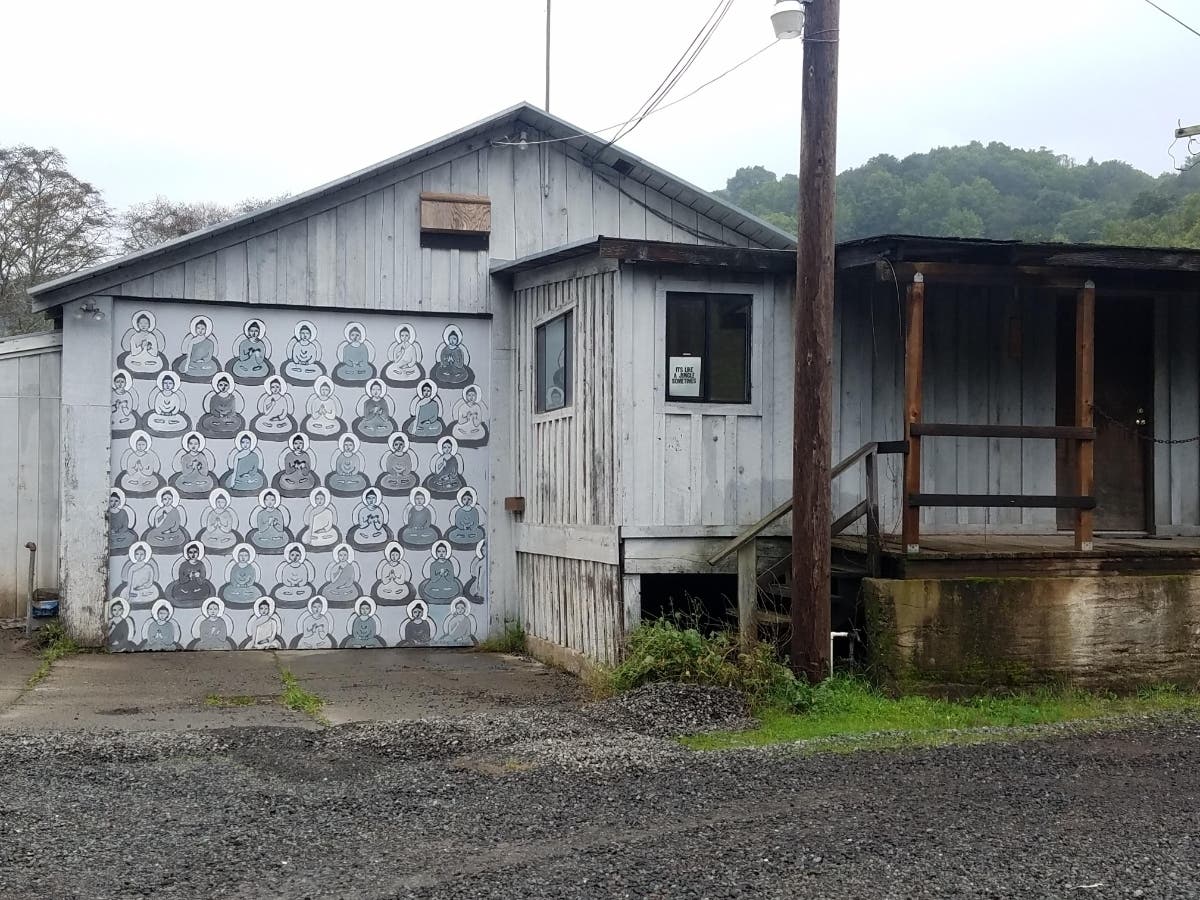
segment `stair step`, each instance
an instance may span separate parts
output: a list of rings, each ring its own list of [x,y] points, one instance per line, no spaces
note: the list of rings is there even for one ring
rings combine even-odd
[[[791,625],[791,616],[787,614],[779,613],[758,609],[755,613],[756,620],[760,623],[766,624]]]

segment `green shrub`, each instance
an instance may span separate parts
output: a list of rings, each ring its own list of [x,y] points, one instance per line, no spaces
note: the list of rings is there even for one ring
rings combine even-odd
[[[729,632],[716,632],[706,636],[695,629],[664,620],[642,624],[628,638],[626,659],[608,674],[607,682],[613,691],[622,692],[650,683],[670,682],[732,688],[743,692],[753,710],[775,708],[796,711],[806,709],[811,701],[811,689],[778,660],[770,647],[760,644],[744,655],[738,652],[736,636]]]

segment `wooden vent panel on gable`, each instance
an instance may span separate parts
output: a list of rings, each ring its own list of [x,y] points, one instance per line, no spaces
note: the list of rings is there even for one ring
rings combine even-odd
[[[485,237],[491,233],[491,209],[490,198],[486,196],[438,193],[421,193],[420,198],[420,222],[422,235],[455,235],[477,237]]]

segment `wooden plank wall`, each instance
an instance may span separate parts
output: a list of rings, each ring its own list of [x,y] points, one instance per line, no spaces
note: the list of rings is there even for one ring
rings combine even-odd
[[[924,420],[942,423],[1055,425],[1055,308],[1052,295],[1003,289],[961,289],[927,283],[924,385]],[[867,280],[848,280],[840,294],[835,323],[835,398],[834,462],[845,457],[868,441],[902,439],[903,337],[896,287]],[[1054,442],[1040,441],[928,438],[923,456],[922,487],[928,493],[1056,493]],[[1056,527],[1054,511],[968,508],[935,508],[922,512],[922,528],[928,532],[1053,531]],[[886,533],[899,533],[902,457],[882,457],[880,462],[881,524]],[[865,487],[860,466],[840,478],[835,486],[834,513],[845,511],[862,499]]]
[[[521,522],[531,524],[614,525],[613,342],[613,316],[617,274],[613,270],[555,281],[513,292],[516,335],[516,408],[514,413],[517,472],[516,494],[525,497],[526,505]],[[573,401],[569,410],[546,414],[534,414],[534,347],[536,323],[567,309],[574,310],[573,341]]]
[[[711,220],[671,197],[672,187],[659,177],[649,186],[585,164],[578,152],[561,144],[531,145],[526,149],[492,145],[489,139],[474,139],[344,189],[345,200],[331,200],[307,216],[286,210],[254,227],[257,235],[124,282],[102,293],[137,297],[415,311],[480,313],[490,311],[488,259],[516,259],[596,235],[749,246],[748,240],[721,223],[722,210],[714,206]],[[419,194],[423,191],[481,194],[491,197],[493,227],[488,252],[419,247]],[[531,143],[542,136],[536,132],[527,133]]]
[[[38,545],[36,587],[57,588],[59,581],[59,470],[61,385],[61,341],[56,336],[41,338],[19,338],[0,343],[0,419],[8,424],[0,432],[0,618],[24,617],[28,579],[29,553],[23,545],[32,540]]]
[[[720,414],[682,409],[682,404],[662,404],[664,385],[659,383],[657,338],[663,331],[656,302],[659,271],[630,265],[622,270],[616,330],[619,485],[618,503],[620,522],[625,527],[750,525],[788,496],[791,490],[792,351],[791,302],[787,281],[767,279],[753,286],[764,291],[762,314],[752,323],[761,360],[760,380],[751,386],[761,402],[758,410],[725,408]],[[747,285],[730,284],[728,290],[746,292]],[[711,273],[696,273],[696,278],[709,278]]]
[[[523,553],[517,555],[518,590],[523,599],[525,629],[534,636],[582,652],[595,661],[605,664],[616,663],[620,652],[624,615],[619,567],[602,563]]]
[[[1158,439],[1183,440],[1200,434],[1200,308],[1197,297],[1174,296],[1155,300],[1154,434]],[[1154,447],[1154,519],[1157,533],[1200,535],[1200,441],[1170,445],[1159,444]]]

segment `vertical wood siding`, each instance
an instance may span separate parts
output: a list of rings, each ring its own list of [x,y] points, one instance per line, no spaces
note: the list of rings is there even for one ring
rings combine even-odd
[[[102,293],[136,297],[457,313],[490,312],[488,258],[513,259],[597,235],[745,246],[750,242],[715,219],[703,216],[662,192],[671,189],[661,178],[656,189],[587,164],[577,152],[560,144],[532,145],[524,151],[477,138],[394,170],[392,178],[377,177],[369,190],[355,184],[345,187],[345,199],[291,222],[298,213],[281,210],[276,228],[268,218],[255,236],[128,281]],[[488,251],[420,248],[419,195],[423,191],[485,194],[491,198],[493,228]],[[541,138],[538,132],[528,132],[530,142]]]
[[[33,339],[23,338],[0,343],[0,414],[9,427],[0,430],[0,619],[25,615],[29,554],[23,545],[30,540],[38,544],[36,588],[58,587],[60,418],[61,398],[61,347],[58,343],[14,354],[6,351],[5,343],[26,345]]]
[[[656,300],[659,272],[630,265],[622,270],[617,312],[617,418],[619,478],[618,503],[622,525],[695,527],[751,524],[791,494],[792,352],[791,301],[786,280],[727,285],[729,291],[763,290],[763,303],[752,324],[755,349],[761,356],[758,378],[752,386],[756,409],[723,406],[720,412],[691,411],[679,404],[663,404],[664,387],[659,376],[663,324]]]
[[[1154,436],[1161,440],[1183,440],[1200,434],[1200,308],[1195,297],[1174,296],[1155,300]],[[1159,444],[1154,447],[1154,520],[1159,533],[1200,534],[1200,441],[1171,445]]]
[[[534,524],[614,525],[613,346],[613,312],[617,273],[608,271],[566,279],[513,292],[516,345],[516,397],[514,450],[517,456],[517,494],[526,498],[522,522]],[[536,324],[554,312],[573,309],[573,400],[569,411],[546,414],[534,414]]]
[[[941,423],[1055,425],[1055,305],[1052,297],[1036,292],[1017,292],[1010,289],[959,289],[928,284],[925,329],[924,420]],[[847,456],[867,441],[903,438],[903,334],[895,286],[862,280],[848,283],[840,293],[836,313],[834,462]],[[1056,493],[1054,443],[1046,441],[928,438],[923,441],[922,490],[928,493],[1005,493],[1050,494]],[[1054,510],[933,508],[922,512],[923,528],[932,531],[1055,531]],[[901,456],[880,459],[881,521],[887,532],[898,532],[903,465]],[[835,513],[843,512],[862,499],[865,486],[860,466],[837,480],[834,493]]]
[[[610,664],[616,662],[620,653],[623,616],[620,570],[618,566],[594,562],[523,553],[517,553],[518,590],[522,598],[525,628],[533,636],[576,650],[601,663]]]

